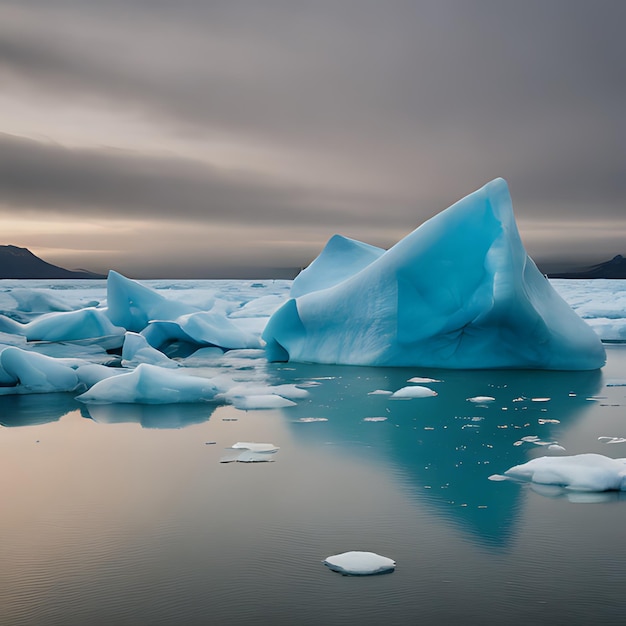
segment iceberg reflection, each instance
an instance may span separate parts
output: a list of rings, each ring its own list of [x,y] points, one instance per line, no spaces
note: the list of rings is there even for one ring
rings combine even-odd
[[[483,544],[504,545],[512,534],[524,492],[518,489],[505,490],[487,478],[499,468],[523,463],[536,452],[559,454],[558,448],[539,447],[537,442],[558,444],[558,439],[571,423],[592,407],[588,398],[599,390],[602,383],[600,371],[563,372],[495,370],[486,371],[416,370],[412,368],[369,368],[291,363],[288,369],[276,368],[275,374],[284,382],[306,384],[311,396],[283,412],[298,440],[315,445],[331,444],[341,446],[352,454],[363,455],[389,467],[413,499],[431,507],[447,521],[459,525]],[[400,389],[417,374],[443,381],[431,384],[438,396],[409,399],[395,399],[379,391]],[[480,396],[489,397],[490,402],[478,403],[467,401]]]

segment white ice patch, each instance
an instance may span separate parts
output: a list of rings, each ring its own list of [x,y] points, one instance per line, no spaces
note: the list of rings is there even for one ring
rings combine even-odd
[[[273,456],[280,448],[271,443],[245,442],[236,442],[230,449],[231,451],[224,455],[220,460],[221,463],[240,462],[246,463],[269,462],[275,461]]]
[[[473,397],[467,398],[468,401],[473,403],[480,404],[484,404],[491,403],[495,401],[495,398],[490,396],[477,396]]]
[[[439,395],[435,391],[427,387],[415,385],[416,386],[406,386],[392,393],[391,398],[400,399],[407,399],[420,398],[433,397]]]
[[[235,408],[242,410],[265,410],[283,408],[287,408],[292,406],[296,406],[296,403],[282,396],[275,394],[255,394],[243,396],[239,396],[231,397],[227,394],[226,396]]]
[[[598,441],[601,441],[602,443],[609,444],[615,444],[624,443],[626,442],[626,438],[620,437],[600,436],[602,437],[598,437]]]
[[[332,570],[347,575],[366,575],[379,574],[394,571],[396,562],[390,558],[382,556],[372,552],[356,551],[351,551],[327,557],[323,563]]]
[[[541,457],[513,467],[504,473],[507,478],[522,481],[527,481],[544,485],[554,485],[577,491],[597,491],[626,490],[626,459],[614,459],[598,454],[581,454],[572,456]]]
[[[443,382],[442,380],[425,377],[413,377],[409,379],[408,378],[407,382],[412,383],[436,383]]]

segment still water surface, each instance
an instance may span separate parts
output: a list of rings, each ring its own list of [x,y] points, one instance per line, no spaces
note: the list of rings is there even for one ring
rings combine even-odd
[[[288,409],[245,412],[221,405],[84,407],[68,395],[0,397],[0,483],[3,503],[0,524],[0,623],[9,625],[338,624],[626,624],[626,502],[619,493],[591,499],[539,492],[526,485],[487,479],[535,456],[558,453],[521,437],[562,445],[569,453],[596,452],[615,457],[626,456],[626,444],[604,444],[598,437],[626,437],[626,386],[606,386],[607,379],[626,378],[626,346],[608,346],[609,364],[598,372],[466,372],[297,365],[267,365],[272,382],[306,384],[311,396]],[[326,556],[350,550],[369,550],[397,560],[395,573],[372,577],[343,577],[321,565]],[[238,441],[272,442],[281,447],[271,463],[220,463],[225,449]],[[413,375],[437,378],[438,397],[397,401],[370,391],[400,389]],[[495,402],[480,405],[466,399],[478,395],[495,397]]]

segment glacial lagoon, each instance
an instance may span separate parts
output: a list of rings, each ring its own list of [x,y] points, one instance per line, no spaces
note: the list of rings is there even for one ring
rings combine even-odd
[[[134,405],[84,405],[71,393],[0,396],[0,472],[4,505],[0,523],[0,623],[9,625],[332,624],[623,624],[626,614],[624,593],[626,504],[624,492],[583,493],[536,485],[491,481],[489,477],[537,456],[594,452],[617,458],[626,456],[626,381],[626,345],[607,343],[608,363],[602,370],[571,372],[485,370],[461,371],[269,363],[262,359],[233,359],[229,366],[243,380],[299,385],[310,393],[288,408],[247,411],[218,404]],[[327,556],[351,550],[373,551],[397,561],[393,573],[366,577],[343,576],[322,565]],[[270,441],[280,449],[265,463],[221,463],[233,443]],[[416,376],[440,381],[421,383],[437,391],[437,396],[398,400],[377,392],[399,390]],[[98,288],[83,284],[75,297],[98,297]],[[250,286],[247,293],[268,294],[281,285]],[[470,402],[480,395],[494,400]]]

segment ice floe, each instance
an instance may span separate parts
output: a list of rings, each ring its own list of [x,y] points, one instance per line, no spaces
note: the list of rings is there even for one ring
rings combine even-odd
[[[407,399],[420,398],[433,397],[439,395],[433,390],[425,386],[413,385],[404,387],[392,393],[390,397],[396,399]]]
[[[522,481],[527,481],[543,485],[552,485],[578,491],[597,491],[626,490],[626,458],[614,459],[598,454],[588,453],[570,456],[541,457],[533,459],[523,464],[512,467],[504,472],[504,478]],[[502,476],[495,475],[492,479],[502,479]]]
[[[132,371],[112,377],[103,379],[95,384],[86,392],[78,396],[77,400],[86,403],[136,403],[151,404],[186,403],[213,401],[219,390],[212,380],[180,373],[170,369],[144,363],[139,365]]]
[[[350,551],[344,553],[333,555],[326,558],[323,563],[332,570],[347,575],[363,576],[390,572],[395,569],[396,562],[390,558],[372,552],[360,551]]]

